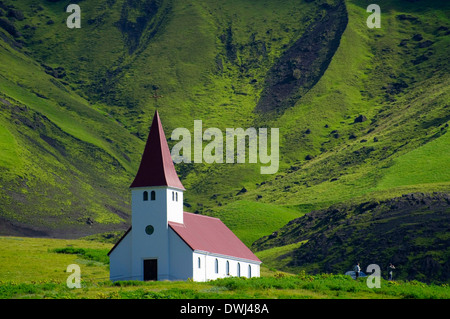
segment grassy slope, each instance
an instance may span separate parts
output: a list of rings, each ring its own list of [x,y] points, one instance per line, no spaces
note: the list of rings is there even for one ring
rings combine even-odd
[[[367,15],[362,4],[349,2],[347,6],[350,20],[338,50],[329,68],[317,85],[290,110],[270,125],[279,127],[282,135],[282,171],[275,178],[271,176],[268,183],[260,187],[257,179],[249,180],[249,171],[242,170],[241,184],[251,191],[242,196],[249,201],[261,196],[260,201],[268,203],[291,204],[309,204],[321,207],[340,201],[366,197],[382,197],[415,191],[448,190],[448,179],[445,174],[434,174],[426,180],[426,185],[417,175],[416,182],[396,186],[395,190],[380,181],[384,174],[393,174],[388,169],[395,159],[436,138],[447,131],[448,112],[445,102],[448,98],[448,74],[445,70],[446,66],[448,38],[437,31],[439,27],[447,25],[447,19],[434,11],[444,9],[437,3],[432,3],[427,11],[414,4],[400,6],[393,2],[387,4],[388,8],[383,16],[386,26],[380,30],[369,30],[364,22]],[[428,159],[431,165],[439,171],[448,166],[448,157],[439,144],[434,154],[443,154]],[[425,39],[434,41],[431,47],[419,48],[418,41],[411,40],[419,31]],[[214,184],[217,177],[213,175],[196,183],[200,194],[206,190],[198,185]],[[404,13],[418,16],[420,23],[399,20],[396,16]],[[352,123],[359,114],[364,114],[369,120],[362,123]],[[428,60],[417,65],[412,62],[423,55],[430,56]],[[405,81],[407,89],[397,91],[392,88]],[[316,157],[311,161],[302,160],[308,154]],[[409,40],[405,48],[399,45],[403,39]],[[333,130],[338,130],[340,138],[333,138]],[[223,195],[223,200],[229,200],[232,194]],[[312,130],[310,134],[303,133],[308,129]],[[348,138],[353,134],[355,139]]]
[[[448,77],[440,64],[447,56],[444,46],[448,46],[448,37],[436,37],[436,50],[426,65],[431,69],[425,74],[417,73],[419,67],[411,67],[409,60],[425,51],[421,50],[404,52],[398,45],[402,38],[412,37],[420,27],[406,26],[394,17],[401,12],[392,10],[382,17],[388,21],[385,29],[371,30],[361,23],[366,15],[360,6],[348,2],[349,23],[337,52],[326,73],[315,87],[290,111],[277,123],[285,132],[284,148],[280,153],[289,156],[294,169],[283,180],[267,184],[257,191],[263,195],[263,200],[283,204],[298,202],[304,203],[337,202],[384,189],[377,185],[392,160],[439,136],[448,129],[444,125],[448,120],[448,110],[446,106],[448,99]],[[410,87],[402,93],[388,96],[381,88],[391,82],[414,77]],[[442,157],[429,158],[439,170],[449,163],[444,148]],[[445,25],[447,20],[435,21],[425,13],[420,19],[433,21],[428,32],[432,33],[441,25]],[[428,182],[442,183],[447,188],[449,180],[435,174]],[[365,114],[369,120],[362,123],[352,123],[359,114]],[[431,190],[437,185],[419,185],[416,189]],[[308,154],[317,157],[310,161],[299,160]],[[340,138],[334,139],[332,132],[338,130]],[[385,54],[385,50],[396,50],[393,54]],[[385,73],[380,73],[377,68],[386,68]],[[312,134],[303,134],[309,127]],[[251,192],[246,195],[250,198],[256,192]],[[348,139],[351,134],[355,135],[356,139]],[[289,191],[283,190],[289,185]],[[419,69],[426,69],[425,65]]]
[[[448,195],[443,193],[434,193],[430,195],[415,193],[383,201],[373,200],[351,206],[347,203],[334,205],[325,210],[318,210],[292,221],[271,235],[260,239],[254,243],[254,248],[260,250],[268,265],[272,267],[276,265],[286,271],[297,272],[301,269],[311,272],[321,272],[344,273],[352,268],[357,259],[364,268],[370,264],[379,264],[384,275],[386,266],[391,262],[395,264],[397,268],[395,275],[397,279],[416,279],[428,282],[448,282],[448,257],[450,253],[447,232],[449,220]]]
[[[60,207],[64,215],[74,210],[69,206],[83,197],[81,224],[88,218],[100,223],[122,221],[129,209],[126,187],[139,160],[139,151],[143,143],[131,134],[145,138],[154,108],[158,107],[169,137],[171,129],[177,126],[192,128],[193,119],[202,119],[205,127],[248,127],[259,86],[248,82],[255,77],[262,82],[265,69],[302,30],[297,24],[300,17],[315,8],[296,7],[288,1],[279,6],[269,3],[237,2],[224,5],[208,1],[196,5],[183,2],[163,3],[154,20],[164,22],[154,37],[147,41],[142,36],[140,46],[133,52],[128,52],[127,41],[115,23],[121,16],[120,12],[127,4],[119,1],[110,6],[106,3],[83,3],[83,27],[78,30],[68,30],[65,25],[64,3],[60,2],[37,5],[25,1],[12,4],[22,11],[27,19],[13,22],[24,35],[25,48],[17,51],[2,42],[2,56],[1,81],[7,115],[17,105],[31,109],[31,123],[35,113],[46,117],[53,129],[62,131],[50,136],[66,148],[84,154],[91,146],[103,155],[96,158],[72,157],[67,154],[62,155],[41,141],[42,131],[25,128],[26,136],[34,136],[31,144],[24,141],[15,130],[23,130],[5,122],[3,127],[25,151],[14,164],[9,160],[14,143],[11,137],[4,157],[13,182],[5,187],[4,198],[11,203],[3,210],[3,216],[18,219],[15,210],[31,210],[20,217],[21,222],[49,227],[50,222],[43,222],[34,215],[54,215],[47,208],[37,214],[26,202],[39,202],[41,207],[50,206],[42,195],[26,194],[23,202],[14,200],[15,193],[26,191],[18,188],[16,180],[26,179],[33,189],[38,183],[44,194],[51,193],[52,207]],[[251,165],[226,165],[226,167],[200,165],[193,170],[190,166],[183,181],[190,190],[185,198],[193,204],[207,202],[212,194],[229,192],[260,181],[259,168]],[[261,53],[257,61],[249,62],[254,54],[248,34],[252,34],[259,41],[268,43],[265,58]],[[67,75],[60,81],[43,72],[45,67],[36,60],[54,68],[63,66]],[[236,57],[228,58],[222,37],[230,27],[232,35],[231,42],[237,52]],[[103,207],[108,201],[121,213],[118,219]],[[153,85],[157,86],[164,97],[161,101],[149,98],[154,92]],[[137,8],[130,8],[126,18],[131,21],[141,14]],[[95,198],[89,192],[100,187],[106,195]],[[71,221],[65,215],[56,228]],[[222,61],[222,70],[217,70],[218,59]],[[121,194],[117,199],[110,198],[108,194]],[[11,122],[12,118],[5,116],[4,121]],[[148,26],[143,35],[153,30]],[[55,172],[57,179],[46,172]],[[56,196],[64,197],[65,201],[57,200]],[[29,151],[38,155],[24,155]],[[261,61],[265,64],[265,68],[260,68]],[[35,161],[45,165],[33,165]]]
[[[291,220],[301,215],[297,209],[249,201],[236,201],[217,210],[214,214],[214,216],[219,218],[229,227],[234,230],[233,231],[245,244],[250,246],[254,241],[263,236],[284,225],[287,220]]]
[[[448,64],[441,64],[448,56],[444,47],[448,47],[448,37],[437,36],[439,26],[448,25],[447,19],[431,10],[412,5],[399,6],[394,2],[387,4],[392,7],[383,14],[384,27],[380,30],[368,30],[362,23],[364,14],[358,2],[348,2],[349,25],[344,35],[339,49],[325,75],[311,92],[311,96],[302,103],[303,108],[294,109],[286,117],[285,124],[291,119],[303,118],[315,113],[317,120],[313,122],[305,120],[298,130],[303,132],[309,127],[313,133],[318,130],[316,140],[304,135],[303,140],[310,141],[311,147],[299,154],[318,154],[316,158],[306,164],[300,163],[300,170],[295,170],[286,176],[288,183],[268,186],[272,190],[276,187],[281,191],[286,190],[286,186],[292,186],[283,196],[277,196],[277,192],[270,192],[268,201],[276,201],[280,203],[291,203],[296,198],[301,198],[303,203],[315,204],[317,208],[325,207],[324,202],[362,202],[372,198],[380,200],[416,191],[423,192],[441,191],[448,192],[450,188],[448,170],[450,163],[448,136],[448,73],[442,73],[442,68],[447,68]],[[289,263],[289,253],[297,248],[298,243],[261,252],[261,257],[272,265]],[[325,149],[334,143],[327,133],[335,129],[345,137],[354,132],[357,139],[340,143],[329,151],[313,153],[320,140],[325,141],[320,145]],[[381,90],[391,79],[408,81],[409,88],[392,96]],[[417,43],[411,41],[411,37],[420,32],[425,39],[432,39],[434,51],[418,48]],[[411,14],[419,19],[422,24],[399,20],[396,16],[402,13]],[[431,57],[424,65],[405,62],[423,54]],[[359,114],[364,114],[369,118],[368,122],[354,124],[353,119]],[[398,45],[402,39],[408,39],[407,50]],[[370,156],[364,156],[364,147],[372,148]],[[335,161],[345,163],[336,168]],[[259,193],[265,198],[264,190],[260,188]],[[433,2],[432,7],[439,8],[439,4]],[[379,54],[392,51],[396,54]],[[298,123],[292,120],[292,128]],[[338,158],[345,157],[345,162]]]
[[[387,189],[400,186],[411,185],[448,182],[450,179],[450,171],[448,168],[450,165],[450,135],[447,131],[444,135],[408,153],[399,157],[394,161],[393,165],[386,169],[386,173],[377,185],[381,189]]]
[[[0,78],[2,102],[1,119],[2,135],[8,138],[3,139],[5,154],[2,158],[2,197],[3,203],[2,216],[23,223],[27,226],[61,227],[71,223],[84,225],[84,221],[89,218],[98,223],[118,223],[124,216],[119,217],[104,207],[104,202],[109,202],[118,209],[123,210],[126,192],[117,188],[117,183],[127,183],[121,175],[127,175],[132,166],[130,158],[137,159],[136,153],[129,147],[140,142],[122,127],[92,106],[84,99],[44,72],[43,67],[21,52],[13,49],[3,41],[0,45],[0,54],[2,62],[0,69]],[[92,195],[93,186],[105,188],[96,196]],[[122,201],[116,199],[112,193],[121,194]],[[78,198],[85,198],[84,202],[80,203]],[[81,219],[74,221],[70,216]]]

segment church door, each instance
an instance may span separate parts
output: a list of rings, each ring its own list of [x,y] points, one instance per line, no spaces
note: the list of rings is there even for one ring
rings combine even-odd
[[[147,259],[143,261],[144,263],[144,281],[158,280],[157,279],[157,259]]]

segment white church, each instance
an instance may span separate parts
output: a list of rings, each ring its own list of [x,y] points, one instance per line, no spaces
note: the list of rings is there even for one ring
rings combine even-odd
[[[131,226],[108,254],[110,261],[110,277],[111,281],[126,280],[186,280],[190,278],[195,281],[205,281],[229,276],[246,277],[259,277],[261,261],[218,218],[183,212],[183,193],[185,189],[177,176],[158,113],[156,110],[137,175],[131,185],[132,215]]]

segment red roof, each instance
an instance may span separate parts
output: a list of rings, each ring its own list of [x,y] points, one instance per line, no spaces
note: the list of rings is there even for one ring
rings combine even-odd
[[[171,156],[170,152],[161,123],[158,112],[156,110],[151,127],[136,177],[130,187],[132,188],[137,187],[168,186],[184,190],[183,186],[177,175]]]
[[[169,222],[169,226],[178,234],[191,249],[205,251],[218,254],[250,260],[254,261],[261,262],[251,251],[220,219],[202,215],[200,215],[184,212],[183,218],[184,220],[184,224]]]

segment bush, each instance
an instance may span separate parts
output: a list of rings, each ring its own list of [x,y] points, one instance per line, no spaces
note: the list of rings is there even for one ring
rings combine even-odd
[[[310,275],[307,275],[305,271],[306,270],[301,270],[297,276],[300,280],[309,281],[315,280],[314,279],[314,277]]]
[[[277,278],[282,278],[286,277],[286,274],[282,272],[279,272],[279,271],[275,273],[274,277]]]
[[[141,281],[131,280],[127,280],[129,281],[116,281],[111,284],[114,286],[124,287],[133,286],[139,286],[145,284],[145,282]]]
[[[109,258],[107,254],[109,250],[107,249],[102,249],[82,248],[67,247],[63,248],[56,248],[50,251],[51,252],[63,254],[75,254],[85,259],[103,263],[105,264],[109,264]]]

